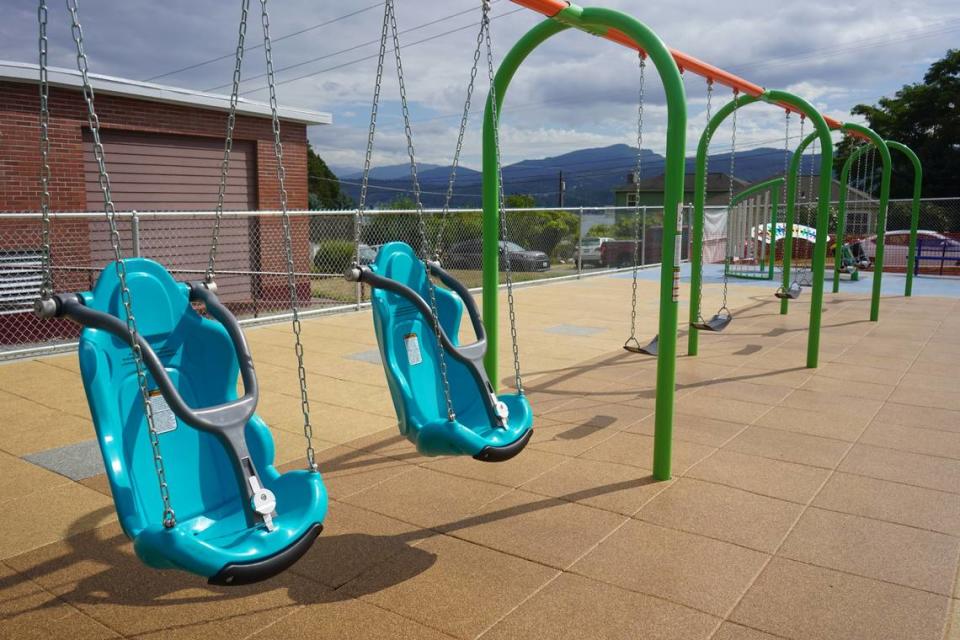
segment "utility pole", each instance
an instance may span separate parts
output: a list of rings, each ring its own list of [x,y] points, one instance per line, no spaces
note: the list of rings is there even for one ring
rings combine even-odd
[[[561,209],[564,205],[565,183],[563,176],[563,172],[561,169],[559,173],[558,190],[558,205]]]

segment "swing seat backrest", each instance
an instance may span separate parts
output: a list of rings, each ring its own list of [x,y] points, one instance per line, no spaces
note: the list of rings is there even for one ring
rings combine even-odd
[[[428,455],[478,455],[486,447],[496,448],[512,445],[527,434],[532,424],[532,412],[525,398],[514,393],[498,396],[508,406],[510,417],[506,429],[492,424],[481,394],[485,393],[466,365],[445,352],[444,359],[456,421],[449,423],[440,364],[441,347],[438,343],[432,318],[426,316],[402,296],[376,287],[371,293],[375,330],[401,433],[416,444],[421,453]],[[377,274],[404,284],[426,301],[431,299],[425,267],[408,244],[394,242],[382,246],[371,269]],[[439,322],[453,344],[460,347],[459,336],[465,304],[455,292],[437,285],[434,289]]]
[[[245,436],[250,456],[265,486],[275,492],[277,503],[276,531],[251,526],[246,495],[241,495],[239,479],[223,444],[214,434],[192,427],[164,410],[159,397],[151,402],[172,505],[178,522],[173,530],[162,527],[163,505],[134,360],[128,343],[105,331],[87,327],[80,336],[79,353],[81,375],[121,526],[144,563],[160,568],[178,568],[216,579],[255,581],[274,574],[303,554],[318,533],[326,512],[327,498],[319,474],[297,471],[280,475],[273,466],[274,444],[268,428],[256,414],[247,422]],[[188,285],[177,283],[160,264],[146,259],[126,259],[127,280],[138,330],[157,355],[182,398],[191,407],[213,406],[236,398],[239,367],[232,342],[225,328],[218,322],[200,316],[190,305]],[[85,306],[122,318],[126,318],[114,264],[105,268],[92,292],[80,294]],[[156,388],[151,376],[147,374],[148,390]]]

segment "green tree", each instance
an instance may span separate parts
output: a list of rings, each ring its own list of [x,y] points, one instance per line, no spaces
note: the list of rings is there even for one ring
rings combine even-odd
[[[851,110],[851,114],[864,116],[871,128],[884,138],[904,143],[917,153],[923,166],[923,196],[928,197],[946,197],[958,195],[960,180],[960,49],[952,49],[941,59],[931,65],[921,82],[903,86],[893,97],[882,97],[876,105],[859,104]],[[911,164],[901,154],[893,152],[893,175],[891,190],[891,197],[908,197],[912,196],[913,172]],[[838,145],[836,159],[837,174],[856,144],[846,136]],[[876,162],[876,175],[872,181],[875,191],[880,189],[880,165]]]
[[[536,201],[534,195],[524,194],[510,194],[505,197],[505,206],[508,208],[532,208],[536,206]]]
[[[308,141],[307,152],[308,196],[309,209],[313,210],[322,209],[349,209],[355,206],[351,198],[341,190],[339,180],[335,174],[331,171],[323,159],[316,153]]]

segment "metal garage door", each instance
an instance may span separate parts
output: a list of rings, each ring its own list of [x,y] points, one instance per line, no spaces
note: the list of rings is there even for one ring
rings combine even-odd
[[[206,266],[212,220],[210,216],[184,217],[150,216],[149,211],[189,211],[212,212],[216,206],[223,147],[223,139],[114,131],[101,131],[114,202],[118,211],[137,211],[142,213],[139,232],[141,255],[160,261],[180,279],[199,278]],[[227,217],[223,220],[218,255],[218,282],[222,298],[235,304],[249,302],[252,296],[251,268],[254,258],[251,253],[251,230],[249,217]],[[255,210],[257,204],[255,143],[248,141],[234,141],[224,209],[237,210]],[[91,211],[102,211],[103,206],[91,136],[85,131],[84,144],[84,165],[87,207]],[[98,221],[91,225],[91,253],[95,267],[103,265],[112,258],[105,223]],[[122,227],[125,251],[131,251],[130,227],[126,223]]]

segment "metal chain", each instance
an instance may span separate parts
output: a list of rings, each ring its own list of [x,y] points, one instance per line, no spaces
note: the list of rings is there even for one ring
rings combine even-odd
[[[802,272],[799,260],[794,260],[793,278],[795,283],[799,283]],[[803,154],[801,154],[800,160],[799,175],[797,176],[795,184],[802,187],[803,179]],[[801,113],[800,136],[801,145],[805,137],[805,127],[806,119]],[[798,217],[797,215],[797,206],[799,203],[799,198],[795,197],[794,226],[796,226]],[[791,247],[792,253],[796,253],[795,248]]]
[[[482,18],[476,41],[463,110],[461,117],[459,130],[445,197],[435,241],[432,250],[435,259],[440,260],[440,249],[444,234],[454,190],[455,182],[469,117],[482,48],[484,40],[484,34],[489,30],[489,22],[490,0],[481,0],[482,6]]]
[[[42,270],[41,299],[46,300],[53,295],[53,284],[50,218],[50,196],[49,185],[51,178],[51,170],[49,164],[49,92],[47,55],[48,51],[47,24],[48,14],[45,0],[40,0],[38,10],[39,36],[39,87],[40,113],[39,117],[41,166],[40,172],[42,225],[41,229],[42,257]]]
[[[857,154],[855,169],[855,183],[858,191],[857,196],[857,201],[861,202],[866,199],[862,197],[865,190],[865,183],[863,169],[863,159],[864,153],[860,151],[863,147],[864,142],[858,142],[853,152]]]
[[[214,281],[216,262],[226,189],[233,138],[241,77],[241,71],[250,0],[241,0],[241,14],[232,83],[223,156],[222,160],[217,202],[205,281],[210,284]]]
[[[302,341],[299,308],[299,296],[295,279],[295,268],[290,216],[288,210],[288,195],[285,186],[285,174],[276,91],[276,86],[272,56],[272,45],[269,29],[270,23],[266,0],[260,0],[264,47],[274,143],[274,150],[277,167],[276,173],[278,182],[282,216],[283,240],[287,271],[287,280],[292,318],[291,322],[295,341],[304,435],[306,443],[307,467],[315,473],[318,469],[315,459],[315,453],[312,440],[313,433],[312,428]]]
[[[509,237],[506,216],[505,196],[502,169],[499,130],[498,97],[496,92],[495,71],[492,50],[491,35],[489,25],[489,10],[487,1],[483,0],[485,7],[483,18],[487,23],[485,34],[485,42],[489,89],[489,96],[493,126],[494,153],[498,187],[498,206],[500,213],[500,233],[506,258],[505,263],[506,287],[507,291],[509,323],[510,327],[515,383],[517,391],[521,396],[524,392],[521,373],[512,272],[508,249]]]
[[[78,13],[78,0],[66,0],[72,23],[71,32],[76,48],[77,67],[81,75],[83,96],[86,103],[88,124],[93,140],[93,149],[98,171],[98,185],[103,196],[105,216],[109,226],[109,234],[115,261],[115,268],[119,283],[122,302],[126,316],[126,326],[135,365],[139,389],[144,409],[163,508],[162,521],[165,528],[173,528],[176,524],[175,514],[172,507],[158,435],[155,427],[143,357],[139,344],[139,335],[133,311],[132,298],[127,284],[126,269],[121,253],[121,246],[110,182],[106,169],[104,151],[100,136],[100,125],[94,103],[94,92],[89,80],[88,63],[83,44],[83,35]]]
[[[705,130],[709,128],[712,118],[712,103],[713,87],[714,83],[712,79],[708,78],[707,83],[706,108],[706,123]],[[697,315],[698,322],[703,322],[702,309],[703,280],[702,273],[702,250],[701,253],[701,276],[698,283],[698,293],[697,298],[698,302]],[[709,152],[705,154],[703,184],[704,195],[706,195],[707,189],[709,182]],[[728,211],[728,229],[729,227],[729,209]],[[701,239],[704,232],[704,230],[701,230]]]
[[[733,199],[734,195],[736,146],[737,126],[737,117],[738,109],[735,107],[732,115],[732,125],[729,178],[728,191],[728,212],[732,207]],[[725,264],[723,280],[722,299],[722,304],[719,311],[728,310],[727,306],[728,294],[728,275],[731,259],[731,253],[730,242],[725,242]],[[733,101],[736,102],[740,90],[734,89]]]
[[[785,109],[784,161],[783,177],[784,183],[781,192],[781,207],[780,212],[777,217],[778,224],[782,216],[786,228],[786,213],[788,173],[789,172],[790,148],[789,142],[790,136],[791,112]],[[775,250],[777,239],[777,230],[775,225],[773,232],[771,245],[773,253],[773,259],[775,260]],[[781,275],[783,271],[783,263],[781,263]],[[782,291],[783,286],[779,287]]]
[[[409,109],[406,93],[401,53],[393,0],[386,0],[385,5],[385,13],[389,22],[392,39],[395,63],[399,89],[401,106],[411,178],[421,244],[421,259],[424,266],[430,302],[433,325],[438,352],[438,360],[444,397],[448,418],[452,423],[456,418],[449,381],[445,351],[442,344],[440,323],[436,297],[435,285],[431,279],[429,266],[430,250],[417,167]]]
[[[640,74],[638,96],[637,123],[637,155],[634,176],[634,192],[635,200],[634,223],[634,243],[631,300],[631,320],[630,335],[626,343],[637,342],[636,333],[637,297],[639,262],[639,240],[641,224],[640,189],[640,181],[642,173],[642,154],[645,90],[645,75],[646,61],[643,53],[638,53]]]
[[[382,25],[378,60],[368,133],[358,206],[354,230],[354,239],[355,249],[354,262],[359,266],[359,247],[361,239],[361,230],[360,221],[366,208],[373,151],[382,82],[389,25],[389,10],[385,7]]]

